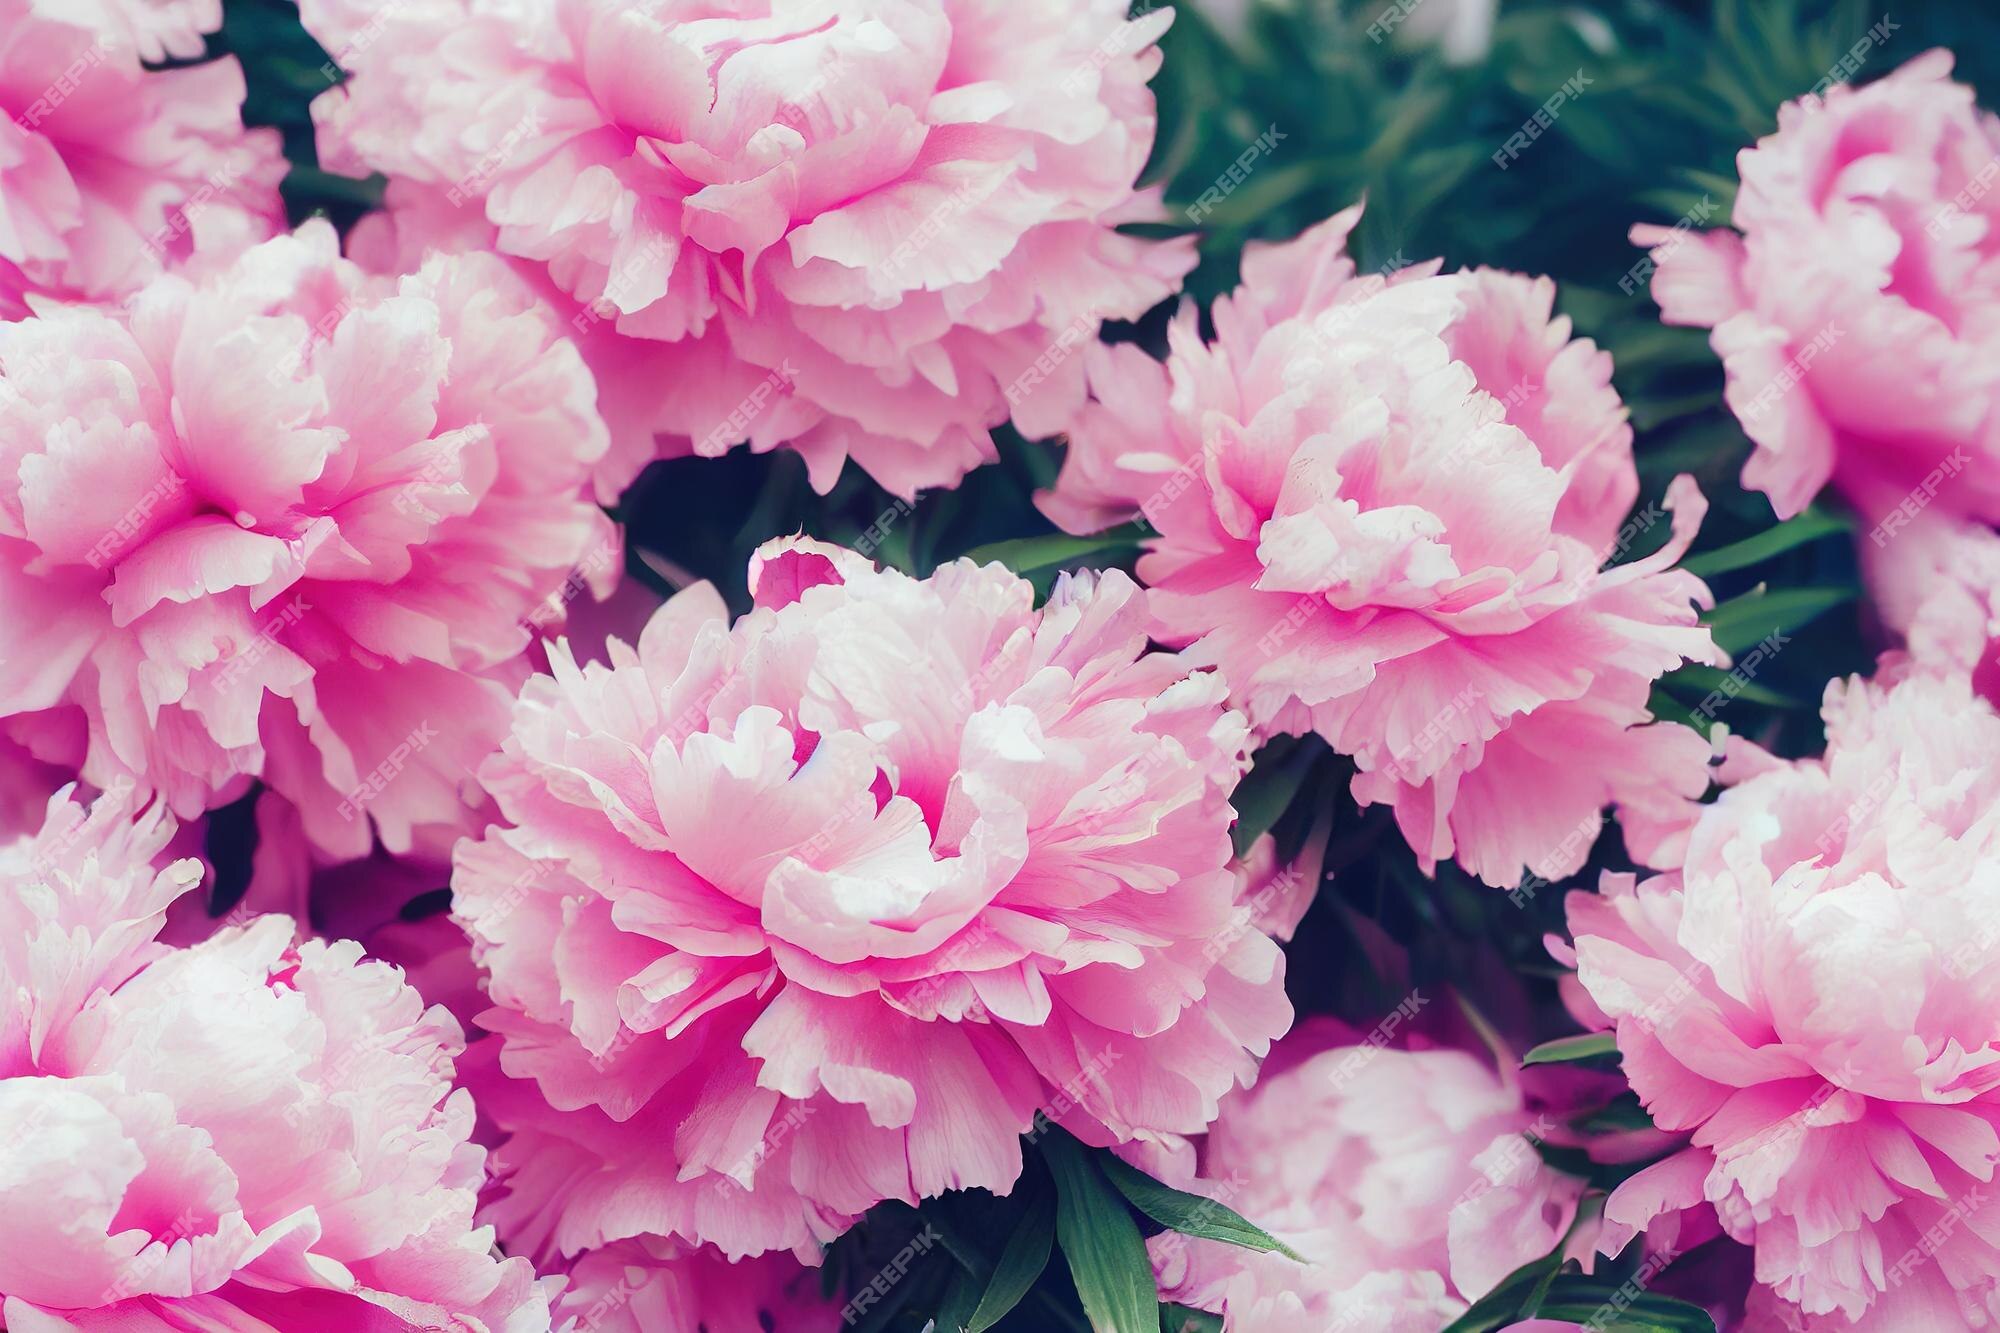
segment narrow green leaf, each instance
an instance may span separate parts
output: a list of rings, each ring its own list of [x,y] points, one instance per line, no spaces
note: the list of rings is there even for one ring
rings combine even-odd
[[[1728,700],[1742,700],[1775,708],[1800,709],[1816,706],[1808,701],[1794,698],[1748,680],[1733,680],[1730,673],[1721,669],[1696,663],[1686,665],[1661,677],[1658,684],[1670,688],[1676,688],[1703,701],[1712,692],[1725,687]]]
[[[1593,1059],[1614,1057],[1618,1054],[1614,1034],[1609,1032],[1600,1032],[1557,1039],[1543,1043],[1529,1050],[1521,1061],[1523,1066],[1576,1062]]]
[[[1023,1298],[1047,1266],[1055,1233],[1056,1197],[1043,1189],[1032,1199],[1028,1211],[1013,1232],[1001,1254],[990,1279],[966,1323],[967,1333],[982,1333],[1005,1317]]]
[[[1533,1293],[1540,1289],[1547,1276],[1560,1266],[1560,1250],[1535,1259],[1513,1271],[1463,1314],[1446,1326],[1442,1333],[1489,1333],[1517,1321],[1523,1307]]]
[[[1237,786],[1230,800],[1239,815],[1231,834],[1237,855],[1244,855],[1262,834],[1269,831],[1288,809],[1323,751],[1309,740],[1298,742],[1279,737],[1262,748],[1255,757],[1252,769]]]
[[[1658,1333],[1717,1333],[1712,1318],[1701,1308],[1683,1300],[1649,1292],[1631,1293],[1605,1279],[1572,1274],[1559,1277],[1553,1282],[1537,1316],[1544,1319],[1582,1323],[1599,1322],[1591,1326],[1634,1333],[1646,1329]]]
[[[1042,1139],[1042,1152],[1057,1183],[1056,1232],[1083,1305],[1095,1333],[1151,1333],[1158,1325],[1157,1291],[1143,1239],[1122,1198],[1107,1181],[1091,1154],[1068,1133],[1056,1128]]]
[[[1056,567],[1100,553],[1135,548],[1148,532],[1137,522],[1123,525],[1093,536],[1076,537],[1060,533],[995,542],[974,549],[965,556],[979,564],[999,562],[1015,572],[1023,574]]]
[[[1686,726],[1696,731],[1705,738],[1710,736],[1714,723],[1714,718],[1696,715],[1689,706],[1681,702],[1663,689],[1656,686],[1650,694],[1648,708],[1656,719]]]
[[[1748,649],[1768,637],[1801,627],[1827,611],[1855,598],[1857,591],[1850,587],[1803,587],[1772,590],[1763,586],[1721,604],[1703,615],[1718,645],[1732,654]]]
[[[1220,1316],[1204,1311],[1176,1304],[1161,1304],[1160,1309],[1160,1333],[1222,1333],[1222,1321]]]
[[[1100,1155],[1099,1162],[1109,1180],[1136,1208],[1160,1224],[1182,1234],[1219,1241],[1259,1251],[1278,1252],[1303,1263],[1302,1256],[1219,1201],[1170,1187],[1107,1152]]]
[[[980,1282],[969,1270],[961,1266],[955,1270],[946,1288],[940,1305],[934,1319],[936,1333],[959,1333],[968,1328],[980,1294]]]
[[[1689,556],[1680,563],[1682,568],[1703,578],[1755,565],[1784,552],[1834,534],[1851,532],[1852,524],[1844,517],[1815,509],[1809,509],[1792,518],[1754,536],[1714,550]]]

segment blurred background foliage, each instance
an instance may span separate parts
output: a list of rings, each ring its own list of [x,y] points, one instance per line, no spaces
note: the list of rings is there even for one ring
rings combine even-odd
[[[1734,199],[1736,153],[1775,128],[1778,105],[1838,76],[1865,83],[1935,45],[1955,51],[1961,80],[2000,90],[2000,6],[1972,0],[1670,0],[1502,0],[1488,23],[1479,1],[1396,0],[1187,0],[1162,42],[1159,137],[1146,179],[1163,183],[1175,219],[1269,128],[1284,136],[1199,228],[1201,262],[1186,291],[1203,305],[1234,285],[1244,245],[1286,238],[1358,200],[1368,205],[1353,246],[1359,270],[1441,256],[1449,268],[1488,265],[1552,276],[1577,331],[1610,350],[1635,430],[1645,506],[1680,472],[1692,473],[1713,505],[1691,561],[1723,602],[1711,618],[1726,647],[1741,653],[1777,630],[1792,640],[1715,719],[1788,755],[1815,753],[1823,741],[1815,708],[1827,678],[1870,667],[1878,640],[1857,598],[1852,526],[1836,509],[1816,509],[1779,528],[1765,499],[1736,483],[1749,444],[1721,401],[1721,374],[1703,331],[1662,327],[1627,237],[1631,225],[1700,215],[1726,226]],[[1447,866],[1424,876],[1383,811],[1359,811],[1346,795],[1347,764],[1311,740],[1267,746],[1239,799],[1244,837],[1272,827],[1287,850],[1330,819],[1329,881],[1290,949],[1289,986],[1301,1012],[1334,1013],[1368,1027],[1412,985],[1452,995],[1521,1044],[1572,1031],[1556,1002],[1542,933],[1561,926],[1561,886],[1531,885],[1518,904]],[[1005,560],[1046,588],[1061,568],[1131,562],[1136,537],[1080,542],[1055,534],[1030,503],[1059,467],[1062,441],[1025,441],[1005,427],[995,433],[1000,462],[906,510],[851,466],[828,496],[814,495],[796,458],[784,453],[656,463],[616,507],[628,535],[628,573],[661,589],[707,577],[741,608],[746,557],[760,541],[797,530],[850,545],[887,517],[876,558],[919,574],[966,553]],[[231,0],[214,48],[241,56],[249,77],[248,121],[280,128],[295,168],[285,188],[295,219],[323,213],[345,228],[380,199],[380,183],[333,176],[317,167],[307,104],[341,77],[302,29],[288,0]],[[965,1273],[992,1273],[1023,1226],[1047,1227],[1051,1171],[1035,1164],[1013,1200],[966,1198],[882,1213],[834,1250],[828,1278],[867,1272],[922,1224],[941,1227],[949,1243],[860,1326],[913,1329],[969,1300]],[[1004,1328],[1086,1328],[1070,1269],[1052,1262]],[[1546,132],[1502,169],[1492,155],[1559,87],[1587,78]],[[1656,711],[1689,724],[1718,673],[1690,667],[1662,684]],[[1162,350],[1171,303],[1106,335]],[[1628,865],[1614,831],[1602,837],[1579,884]],[[1664,1307],[1631,1328],[1703,1327],[1702,1316]],[[1599,1114],[1644,1123],[1629,1095]],[[1663,523],[1618,558],[1636,558],[1667,535]],[[1438,42],[1438,16],[1470,27]],[[1182,1328],[1187,1311],[1162,1311],[1163,1328]]]

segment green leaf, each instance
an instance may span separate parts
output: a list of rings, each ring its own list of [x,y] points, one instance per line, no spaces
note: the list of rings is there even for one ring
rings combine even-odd
[[[1620,1285],[1605,1279],[1572,1274],[1558,1277],[1551,1285],[1536,1317],[1562,1322],[1588,1323],[1597,1320],[1593,1327],[1637,1333],[1717,1333],[1713,1319],[1701,1308],[1683,1300],[1647,1292],[1634,1293],[1622,1290]]]
[[[1618,1054],[1614,1033],[1600,1032],[1557,1039],[1543,1043],[1529,1050],[1521,1061],[1523,1066],[1546,1064],[1571,1063],[1588,1060],[1614,1057]]]
[[[1112,1188],[1091,1155],[1077,1140],[1058,1128],[1042,1138],[1042,1152],[1056,1181],[1056,1231],[1084,1309],[1095,1333],[1150,1333],[1158,1327],[1158,1297],[1143,1239],[1121,1196]]]
[[[1160,1333],[1222,1333],[1222,1321],[1220,1316],[1207,1312],[1176,1304],[1161,1304],[1160,1309]]]
[[[1255,1250],[1281,1253],[1294,1260],[1305,1261],[1295,1251],[1217,1200],[1169,1187],[1111,1154],[1102,1153],[1098,1161],[1109,1180],[1132,1205],[1161,1225],[1186,1235],[1223,1242]]]
[[[1528,1262],[1507,1276],[1484,1297],[1446,1327],[1441,1333],[1489,1333],[1518,1321],[1522,1310],[1532,1297],[1543,1288],[1548,1278],[1560,1265],[1560,1247],[1556,1251]]]
[[[1770,636],[1799,628],[1858,595],[1853,587],[1804,587],[1773,590],[1761,586],[1705,612],[1703,619],[1708,624],[1718,645],[1725,651],[1734,654],[1751,647]]]
[[[1261,835],[1269,831],[1291,805],[1323,751],[1309,740],[1300,742],[1280,736],[1264,746],[1254,758],[1252,770],[1239,783],[1230,799],[1239,816],[1231,834],[1236,854],[1243,856]]]
[[[1815,706],[1808,701],[1796,699],[1772,689],[1747,681],[1733,681],[1730,672],[1701,664],[1688,664],[1661,677],[1658,684],[1671,688],[1678,688],[1703,700],[1712,692],[1723,688],[1725,682],[1730,682],[1729,701],[1739,699],[1775,708],[1800,709]]]
[[[966,558],[980,564],[998,562],[1020,574],[1052,568],[1101,553],[1135,548],[1148,533],[1142,524],[1134,521],[1089,537],[1076,537],[1059,533],[990,543],[968,552]]]
[[[1046,1267],[1055,1234],[1056,1197],[1044,1189],[1037,1192],[1027,1212],[1008,1239],[982,1295],[966,1322],[967,1333],[983,1333],[1007,1315],[1023,1298]]]
[[[980,1294],[980,1281],[969,1270],[961,1266],[955,1270],[946,1288],[935,1318],[936,1333],[958,1333],[968,1327]]]
[[[1663,689],[1656,686],[1649,695],[1648,708],[1656,719],[1686,726],[1696,731],[1706,739],[1710,736],[1715,720],[1710,717],[1696,715],[1689,706],[1681,702]]]
[[[1718,549],[1689,556],[1680,563],[1682,568],[1703,578],[1757,564],[1784,552],[1834,534],[1852,532],[1852,525],[1845,517],[1809,508],[1793,518],[1754,536]]]

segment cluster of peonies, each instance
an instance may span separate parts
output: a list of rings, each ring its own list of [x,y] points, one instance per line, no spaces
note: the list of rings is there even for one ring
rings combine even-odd
[[[469,1095],[453,1088],[454,1061],[465,1045],[458,1023],[353,943],[295,942],[291,921],[272,914],[184,949],[156,942],[168,905],[202,877],[198,862],[160,864],[174,825],[157,804],[134,819],[130,800],[103,798],[87,813],[64,791],[51,800],[40,829],[0,847],[0,1323],[15,1333],[124,1333],[226,1328],[251,1333],[442,1328],[527,1333],[549,1329],[548,1297],[525,1258],[495,1259],[491,1234],[472,1221],[485,1170]]]
[[[735,446],[796,449],[824,492],[850,457],[895,494],[951,484],[995,456],[988,432],[1012,416],[1030,435],[1054,434],[1083,393],[1078,350],[1107,318],[1134,318],[1171,293],[1194,262],[1193,237],[1155,243],[1119,233],[1120,224],[1166,220],[1156,191],[1133,188],[1153,145],[1156,39],[1174,17],[1165,7],[1128,21],[1126,0],[1033,0],[1029,3],[779,0],[738,13],[686,0],[586,0],[526,7],[497,0],[303,0],[305,25],[353,78],[314,103],[324,161],[362,175],[382,170],[401,183],[406,205],[432,215],[462,211],[495,251],[541,269],[607,356],[643,375],[650,398],[628,404],[616,450],[627,475],[657,453],[715,455]]]
[[[1706,506],[1688,478],[1670,488],[1671,539],[1651,554],[1610,568],[1666,516],[1655,506],[1627,519],[1638,489],[1624,409],[1610,383],[1610,359],[1552,315],[1553,284],[1493,270],[1442,276],[1435,262],[1360,277],[1343,250],[1357,207],[1282,245],[1248,248],[1242,288],[1214,305],[1215,343],[1202,344],[1191,307],[1173,324],[1165,366],[1128,346],[1092,347],[1085,356],[1092,399],[1072,426],[1065,468],[1042,507],[1068,531],[1089,533],[1141,515],[1155,531],[1137,570],[1150,587],[1155,636],[1219,671],[1258,735],[1315,732],[1357,764],[1352,793],[1361,804],[1387,803],[1425,866],[1452,857],[1492,885],[1575,874],[1589,852],[1607,804],[1622,808],[1628,844],[1642,861],[1707,787],[1707,745],[1685,727],[1649,724],[1652,682],[1685,661],[1723,661],[1696,612],[1711,601],[1701,580],[1671,567],[1691,541]]]
[[[1744,476],[1789,517],[1830,484],[1874,526],[1861,548],[1897,649],[1875,678],[1828,688],[1826,757],[1790,763],[1653,719],[1654,683],[1687,661],[1720,666],[1703,581],[1678,567],[1706,508],[1688,477],[1645,509],[1610,359],[1556,315],[1549,280],[1427,263],[1361,275],[1345,250],[1359,208],[1244,256],[1239,290],[1172,323],[1165,362],[1097,335],[1173,293],[1194,245],[1122,234],[1161,208],[1135,181],[1151,150],[1162,9],[1128,19],[1124,0],[785,0],[715,7],[674,0],[301,0],[302,19],[351,77],[314,104],[327,161],[389,174],[388,205],[341,245],[324,220],[285,232],[276,133],[243,128],[235,62],[190,63],[222,20],[217,0],[0,0],[0,1104],[0,1323],[15,1333],[302,1329],[791,1333],[837,1323],[812,1264],[872,1206],[1018,1182],[1025,1135],[1059,1122],[1269,1226],[1299,1257],[1165,1235],[1150,1244],[1161,1292],[1247,1332],[1435,1329],[1544,1255],[1616,1253],[1639,1232],[1753,1247],[1749,1328],[1970,1327],[2000,1315],[2000,1221],[1978,1207],[2000,1161],[2000,490],[1996,484],[2000,133],[1936,52],[1873,84],[1784,108],[1778,133],[1744,155],[1733,231],[1640,230],[1667,320],[1709,326],[1754,453]],[[1613,808],[1633,859],[1662,871],[1569,898],[1572,1008],[1616,1038],[1627,1078],[1673,1149],[1594,1207],[1536,1151],[1551,1132],[1513,1072],[1450,1045],[1385,1046],[1322,1018],[1293,1031],[1281,949],[1318,887],[1323,846],[1281,869],[1272,838],[1232,855],[1233,793],[1260,742],[1310,733],[1353,760],[1355,801],[1386,806],[1425,870],[1449,858],[1493,886],[1575,874]],[[606,505],[655,457],[791,447],[823,492],[850,460],[899,496],[960,482],[1005,420],[1070,444],[1044,512],[1075,534],[1146,520],[1138,573],[1063,575],[1045,601],[1005,567],[958,561],[920,579],[799,537],[757,551],[740,619],[702,584],[619,633],[604,608],[547,642],[580,595],[610,596],[623,558]],[[257,836],[247,893],[226,922],[211,919],[200,820],[249,797]]]

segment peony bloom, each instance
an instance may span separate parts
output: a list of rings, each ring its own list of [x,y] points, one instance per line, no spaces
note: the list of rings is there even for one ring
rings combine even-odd
[[[2000,847],[2000,715],[1972,697],[1965,680],[1913,672],[1897,683],[1833,682],[1826,694],[1827,755],[1791,764],[1760,756],[1694,827],[1682,865],[1649,880],[1607,874],[1602,895],[1570,894],[1568,909],[1580,984],[1615,1035],[1630,1082],[1660,1128],[1689,1136],[1685,1147],[1622,1184],[1606,1205],[1606,1251],[1662,1214],[1711,1207],[1724,1232],[1754,1248],[1759,1305],[1788,1307],[1790,1326],[1820,1330],[1986,1327],[2000,1280],[2000,1226],[1989,1202],[2000,1147]]]
[[[1524,1264],[1546,1255],[1565,1240],[1583,1185],[1544,1166],[1534,1145],[1553,1128],[1530,1112],[1517,1085],[1468,1053],[1451,1049],[1405,1050],[1369,1044],[1334,1020],[1315,1018],[1278,1044],[1255,1088],[1228,1097],[1201,1150],[1197,1189],[1263,1226],[1301,1255],[1305,1262],[1169,1232],[1148,1241],[1163,1297],[1223,1315],[1228,1333],[1340,1333],[1434,1333]]]
[[[58,307],[0,332],[0,611],[21,631],[0,652],[0,714],[10,730],[67,738],[85,779],[104,789],[121,780],[161,793],[183,819],[235,797],[257,776],[297,807],[308,839],[328,857],[357,857],[369,851],[371,823],[391,852],[409,852],[422,827],[470,823],[462,788],[505,729],[515,658],[582,582],[617,575],[616,533],[581,491],[605,443],[588,373],[541,308],[496,259],[442,258],[400,281],[373,279],[337,256],[333,229],[316,221],[197,282],[170,275],[147,287],[126,314]]]
[[[213,0],[67,0],[58,6],[33,0],[0,0],[0,276],[0,319],[24,318],[31,295],[85,301],[117,301],[195,251],[229,253],[274,234],[285,222],[278,186],[286,171],[277,130],[246,130],[239,119],[245,80],[234,57],[168,70],[148,70],[141,61],[200,55],[203,33],[220,25],[221,5]]]
[[[836,1306],[820,1296],[820,1276],[787,1255],[773,1255],[727,1262],[707,1248],[691,1251],[670,1241],[624,1240],[586,1254],[568,1269],[566,1286],[554,1304],[554,1333],[669,1333],[697,1329],[705,1333],[829,1333],[840,1326]]]
[[[41,822],[49,797],[65,783],[65,777],[58,769],[37,759],[28,749],[0,735],[0,840],[7,840],[33,831]]]
[[[1175,321],[1164,367],[1130,346],[1093,348],[1087,358],[1093,401],[1077,419],[1063,473],[1042,506],[1066,530],[1087,533],[1142,513],[1158,531],[1139,563],[1160,639],[1219,669],[1259,734],[1316,732],[1358,765],[1352,792],[1362,804],[1388,803],[1426,868],[1449,856],[1492,885],[1572,874],[1586,859],[1606,804],[1623,805],[1635,855],[1651,852],[1652,826],[1705,791],[1707,746],[1692,730],[1648,723],[1653,680],[1687,660],[1722,661],[1696,612],[1711,599],[1700,580],[1669,568],[1690,542],[1706,506],[1687,478],[1668,490],[1673,536],[1656,554],[1602,571],[1665,515],[1654,506],[1627,520],[1637,487],[1624,411],[1609,381],[1609,358],[1552,316],[1551,284],[1487,270],[1440,277],[1435,262],[1359,279],[1342,249],[1360,210],[1351,209],[1284,245],[1250,247],[1243,287],[1214,306],[1215,343],[1200,342],[1192,308]]]
[[[1893,530],[1933,503],[1952,513],[2000,521],[2000,445],[1987,420],[2000,374],[2000,189],[2000,121],[1975,107],[1973,90],[1949,79],[1953,57],[1938,49],[1861,88],[1838,86],[1779,108],[1779,130],[1738,156],[1741,185],[1733,209],[1734,232],[1635,227],[1633,242],[1652,247],[1652,289],[1666,323],[1707,327],[1727,375],[1727,401],[1756,447],[1742,474],[1744,486],[1766,492],[1780,518],[1798,513],[1829,482],[1869,518]]]
[[[505,819],[455,851],[454,904],[487,968],[503,1073],[480,1085],[481,1110],[510,1135],[494,1158],[505,1193],[489,1214],[511,1245],[566,1256],[640,1234],[714,1244],[731,1257],[790,1247],[807,1260],[871,1205],[969,1187],[1009,1191],[1022,1166],[1020,1137],[1043,1109],[1097,1145],[1198,1132],[1290,1019],[1279,950],[1254,925],[1291,901],[1281,890],[1241,911],[1230,855],[1228,795],[1245,767],[1245,730],[1215,677],[1145,648],[1145,595],[1121,573],[1065,579],[1038,612],[1029,583],[1000,567],[953,563],[918,581],[836,548],[796,538],[767,544],[751,561],[755,608],[732,628],[707,584],[679,594],[607,665],[574,666],[564,645],[522,694],[505,748],[480,773]]]
[[[548,1306],[525,1259],[494,1259],[491,1234],[472,1225],[485,1154],[471,1141],[472,1102],[450,1086],[463,1035],[449,1015],[426,1007],[390,966],[363,960],[356,944],[294,943],[290,920],[268,916],[185,950],[154,942],[167,905],[201,876],[193,860],[155,868],[173,827],[157,805],[134,822],[127,802],[104,798],[88,815],[64,793],[51,801],[42,830],[0,849],[0,1159],[0,1322],[16,1333],[162,1333],[200,1328],[259,1333],[437,1328],[523,1333],[549,1329]]]
[[[1133,189],[1153,143],[1155,41],[1173,17],[1163,9],[1128,22],[1124,0],[1034,0],[1022,3],[772,0],[735,15],[684,0],[571,0],[526,8],[499,0],[305,0],[305,24],[354,78],[314,103],[324,157],[339,169],[404,177],[492,224],[500,252],[545,265],[552,281],[620,334],[674,348],[659,372],[651,422],[668,454],[717,455],[735,446],[795,448],[824,492],[850,457],[896,494],[952,484],[994,454],[987,432],[1012,414],[1029,435],[1053,434],[1082,398],[1080,349],[1106,318],[1134,318],[1170,293],[1195,260],[1192,237],[1159,244],[1120,234],[1119,224],[1165,220],[1156,189]]]
[[[670,345],[620,335],[612,323],[556,286],[545,264],[499,254],[523,285],[532,289],[574,344],[598,386],[598,410],[609,432],[608,446],[592,470],[596,499],[611,506],[658,452],[655,421],[662,384],[677,374]],[[399,178],[386,186],[384,208],[361,219],[346,239],[349,256],[369,271],[391,276],[415,272],[436,254],[497,254],[498,229],[475,212],[452,206],[446,194]]]
[[[1876,529],[1861,548],[1872,608],[1887,628],[1903,639],[1914,667],[1969,679],[1975,692],[2000,709],[2000,534],[1987,526],[1939,515],[1925,515],[1889,540]]]

